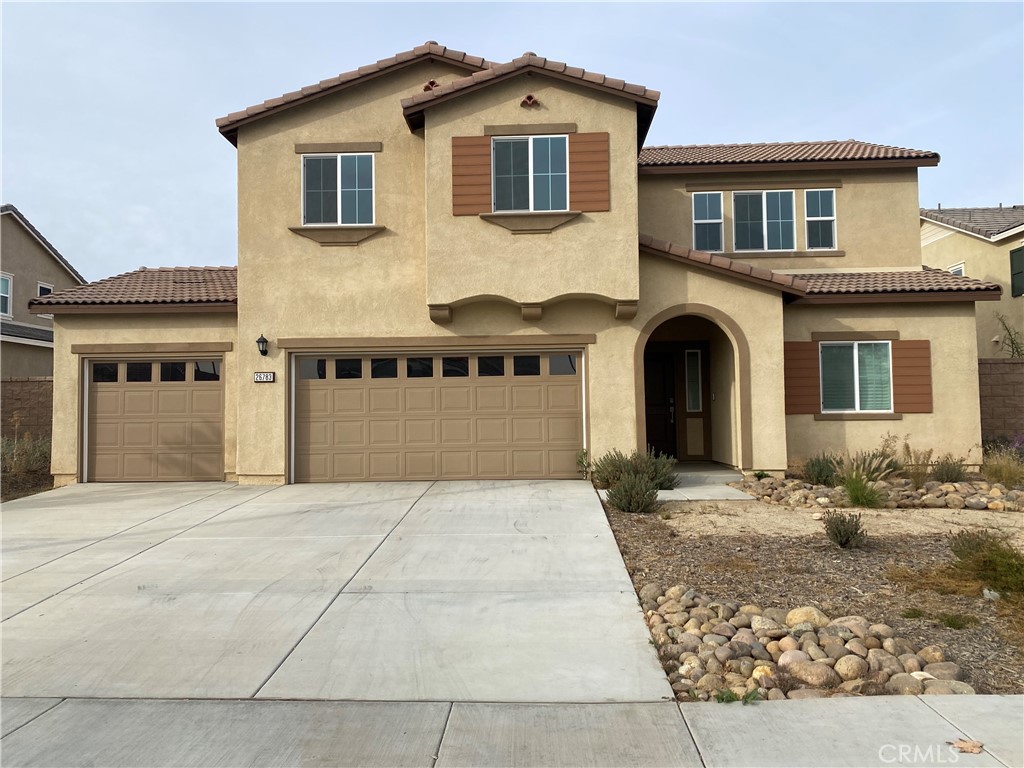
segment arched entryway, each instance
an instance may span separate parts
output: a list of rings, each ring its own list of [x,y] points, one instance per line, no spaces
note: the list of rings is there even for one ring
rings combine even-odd
[[[743,467],[743,418],[738,404],[741,390],[741,357],[730,334],[709,317],[692,313],[673,315],[668,313],[652,320],[641,339],[642,351],[642,407],[638,409],[638,431],[642,437],[641,442],[659,452],[675,456],[681,462],[713,461],[733,467]]]

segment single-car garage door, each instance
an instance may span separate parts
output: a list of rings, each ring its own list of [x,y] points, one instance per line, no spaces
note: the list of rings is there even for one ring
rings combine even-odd
[[[223,444],[223,391],[220,360],[130,360],[126,361],[94,361],[89,364],[87,442],[87,481],[146,481],[223,480],[224,453]]]
[[[576,457],[583,444],[583,387],[579,352],[517,352],[336,354],[295,358],[294,478],[296,482],[367,480],[489,478],[577,478]]]

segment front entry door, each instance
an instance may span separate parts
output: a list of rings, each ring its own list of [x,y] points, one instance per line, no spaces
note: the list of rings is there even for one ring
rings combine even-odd
[[[648,344],[645,353],[645,383],[647,442],[656,451],[674,456],[681,461],[709,460],[711,456],[711,436],[708,346],[705,342],[657,342]]]

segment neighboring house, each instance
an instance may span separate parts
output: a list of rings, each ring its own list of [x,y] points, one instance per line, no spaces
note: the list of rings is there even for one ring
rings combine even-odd
[[[684,459],[709,459],[747,470],[777,471],[819,450],[874,449],[885,432],[911,433],[914,445],[969,453],[980,440],[977,394],[974,302],[999,298],[998,285],[921,268],[917,168],[938,164],[938,154],[853,141],[641,148],[657,107],[658,92],[529,54],[501,65],[430,43],[217,120],[238,155],[238,267],[139,270],[35,301],[33,310],[57,315],[54,470],[57,484],[86,480],[233,479],[246,483],[361,480],[575,477],[577,453],[654,446]]]
[[[84,284],[85,280],[15,206],[6,204],[0,207],[0,313],[0,377],[11,378],[50,376],[53,371],[53,322],[49,315],[29,312],[29,300]]]
[[[1004,290],[999,302],[988,302],[977,305],[977,342],[979,358],[1005,357],[1004,330],[998,319],[999,314],[1005,317],[1009,325],[1024,337],[1024,205],[1014,205],[1009,207],[920,209],[920,231],[923,263],[931,267],[997,284]]]

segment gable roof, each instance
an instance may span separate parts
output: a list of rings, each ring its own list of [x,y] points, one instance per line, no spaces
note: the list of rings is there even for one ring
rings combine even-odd
[[[0,215],[11,215],[68,273],[76,281],[81,284],[87,283],[84,278],[31,223],[13,204],[3,204],[0,208]]]
[[[491,68],[492,63],[480,57],[474,56],[439,45],[436,41],[429,41],[412,49],[324,80],[300,89],[229,114],[216,120],[219,131],[233,144],[237,144],[237,130],[241,125],[337,92],[380,76],[423,61],[442,61],[459,66],[469,71]]]
[[[940,156],[934,152],[876,144],[851,139],[847,140],[737,144],[660,146],[643,148],[637,161],[642,173],[690,173],[722,171],[774,170],[785,168],[868,167],[934,166],[938,164]]]
[[[541,57],[532,52],[527,52],[510,62],[498,64],[402,100],[403,112],[411,129],[415,130],[423,126],[425,109],[527,72],[534,72],[608,93],[612,95],[629,99],[637,104],[638,124],[638,140],[641,144],[649,129],[660,96],[659,92],[645,87]]]
[[[1024,231],[1024,205],[1015,205],[1007,207],[987,207],[940,209],[920,209],[921,218],[949,226],[991,241],[998,240],[1013,234],[1018,230]]]
[[[123,311],[129,309],[172,309],[233,311],[237,301],[237,268],[233,266],[221,267],[197,267],[143,268],[84,285],[60,291],[30,301],[29,306],[33,313],[101,311],[117,308]]]

